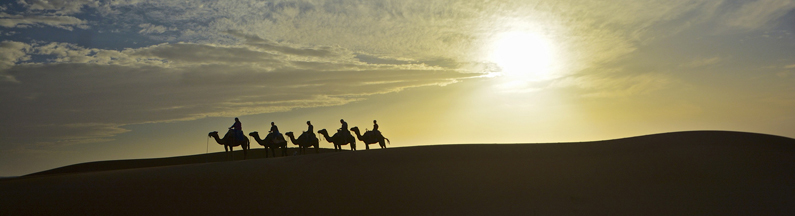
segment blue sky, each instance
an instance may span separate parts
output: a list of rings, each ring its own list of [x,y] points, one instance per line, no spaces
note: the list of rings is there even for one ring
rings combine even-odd
[[[349,0],[327,1],[27,1],[0,3],[0,169],[0,175],[18,175],[85,161],[168,156],[202,153],[207,132],[227,128],[235,117],[241,117],[246,131],[267,131],[267,123],[277,120],[283,131],[305,131],[305,120],[316,122],[316,128],[336,128],[341,117],[365,129],[375,118],[396,146],[456,143],[555,142],[604,139],[681,130],[739,130],[795,137],[795,2],[790,0],[728,1],[540,1],[482,0],[452,1],[359,1]]]

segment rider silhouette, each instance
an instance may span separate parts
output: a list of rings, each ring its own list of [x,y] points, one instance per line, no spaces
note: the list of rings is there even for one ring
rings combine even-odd
[[[281,134],[279,132],[278,128],[273,121],[272,123],[271,121],[271,125],[272,125],[269,132],[272,134],[274,142],[280,142],[283,138]]]
[[[342,136],[344,141],[347,143],[348,139],[348,137],[350,134],[349,129],[348,131],[348,126],[347,122],[346,122],[342,119],[341,118],[340,122],[342,125],[340,129],[338,129],[338,133]]]
[[[271,133],[278,134],[279,132],[278,128],[273,121],[272,123],[271,121],[271,125],[272,125],[269,132]]]
[[[373,125],[374,123],[373,129],[373,133],[376,137],[380,137],[381,136],[381,132],[377,129],[379,129],[379,125],[378,125],[376,120],[373,120]]]
[[[233,130],[235,136],[237,140],[241,140],[245,139],[242,137],[244,137],[242,129],[242,124],[236,116],[235,121],[235,123],[228,129]]]
[[[307,121],[306,123],[308,126],[308,131],[307,129],[306,133],[314,133],[313,130],[313,126],[310,121]]]
[[[340,122],[342,125],[340,129],[337,130],[340,131],[346,131],[347,133],[348,129],[348,125],[347,122],[346,122],[342,119],[341,118]]]

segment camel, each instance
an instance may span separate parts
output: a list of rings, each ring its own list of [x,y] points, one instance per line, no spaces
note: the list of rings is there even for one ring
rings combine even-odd
[[[247,151],[250,147],[250,142],[247,136],[244,140],[235,140],[233,130],[229,130],[225,135],[223,138],[219,138],[218,132],[216,131],[211,132],[207,135],[214,138],[218,144],[223,145],[224,145],[225,149],[226,152],[230,152],[233,151],[233,147],[236,146],[241,146],[244,152],[244,159],[245,159],[247,155]]]
[[[335,133],[334,136],[329,137],[328,133],[326,129],[323,129],[318,131],[318,133],[322,134],[327,141],[334,144],[335,150],[335,151],[342,150],[341,147],[343,145],[351,144],[351,150],[354,151],[356,150],[355,139],[352,135],[348,134],[340,134],[339,132]],[[343,139],[343,138],[344,135],[348,135],[347,142]]]
[[[364,142],[365,146],[366,146],[366,150],[369,150],[369,145],[375,143],[379,143],[379,144],[382,149],[386,148],[386,143],[384,142],[385,140],[391,144],[391,142],[380,133],[381,132],[377,133],[373,131],[367,131],[362,135],[361,135],[358,127],[354,127],[349,130],[354,131],[354,132],[359,140],[363,142]]]
[[[280,142],[274,142],[273,135],[274,137],[273,133],[269,133],[264,140],[260,138],[260,137],[257,131],[255,131],[248,134],[251,136],[261,145],[265,147],[266,152],[265,153],[267,159],[268,155],[268,149],[270,148],[272,156],[275,157],[275,153],[276,149],[281,148],[282,150],[282,155],[280,156],[287,156],[287,152],[286,147],[287,147],[287,143],[286,141]],[[284,140],[283,137],[282,140]]]
[[[294,138],[294,133],[292,132],[288,132],[284,134],[290,138],[290,140],[294,145],[298,145],[300,150],[298,151],[302,154],[303,154],[305,153],[307,148],[311,146],[315,146],[316,153],[319,153],[319,141],[314,135],[309,133],[304,133],[297,139]]]

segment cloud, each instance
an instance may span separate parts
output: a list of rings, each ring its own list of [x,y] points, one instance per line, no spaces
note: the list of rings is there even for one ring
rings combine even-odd
[[[276,43],[266,39],[264,39],[254,35],[245,34],[239,31],[227,31],[229,34],[239,38],[245,39],[245,44],[264,50],[278,52],[283,54],[304,56],[325,57],[335,54],[331,47],[303,48],[296,48],[283,44],[276,44]]]
[[[33,26],[46,25],[64,29],[69,30],[73,30],[74,27],[85,29],[89,28],[85,21],[71,16],[60,16],[38,15],[13,15],[5,13],[0,12],[0,26],[11,28],[25,28]]]
[[[646,94],[668,88],[677,81],[669,74],[616,72],[612,64],[630,58],[650,44],[684,32],[715,24],[732,29],[755,30],[764,27],[793,8],[792,1],[762,1],[620,0],[609,2],[567,0],[530,2],[523,0],[478,1],[474,0],[427,1],[423,0],[335,1],[318,0],[269,2],[254,0],[208,2],[200,1],[56,1],[22,1],[27,11],[17,14],[0,13],[0,26],[18,28],[40,26],[52,26],[66,29],[104,27],[113,32],[140,34],[164,44],[114,50],[78,46],[60,41],[35,43],[3,42],[0,54],[0,75],[25,85],[0,85],[1,128],[17,128],[0,131],[0,135],[24,140],[35,135],[40,142],[67,143],[107,139],[122,132],[123,125],[196,119],[208,116],[232,116],[283,111],[303,107],[334,106],[365,99],[370,95],[388,93],[419,86],[445,85],[499,70],[499,66],[486,59],[496,36],[503,32],[524,31],[548,37],[562,53],[558,62],[562,79],[553,81],[553,88],[574,88],[587,91],[585,97],[616,97]],[[676,62],[669,65],[696,67],[717,64],[723,60],[716,57]],[[48,60],[39,63],[21,62],[30,59],[31,54]],[[709,36],[713,31],[697,31],[696,36]],[[33,134],[43,130],[61,132],[43,135]]]
[[[717,64],[717,63],[721,61],[722,59],[718,57],[713,57],[711,58],[706,58],[696,59],[690,62],[682,64],[682,65],[679,66],[688,67],[700,67]]]
[[[725,15],[725,24],[734,27],[738,27],[744,29],[755,29],[767,25],[771,21],[780,17],[791,11],[795,8],[795,2],[788,0],[759,0],[757,1],[750,1],[743,4],[736,10]]]
[[[161,34],[166,32],[167,31],[175,31],[178,29],[171,27],[173,28],[168,28],[164,26],[150,24],[148,23],[137,25],[142,29],[137,33],[146,34]]]
[[[2,41],[0,44],[0,83],[7,82],[19,82],[11,75],[6,73],[6,70],[14,66],[17,62],[29,60],[30,56],[27,54],[31,48],[31,46],[27,44],[19,42],[11,41]]]
[[[81,11],[83,7],[90,6],[96,7],[99,5],[99,1],[93,0],[19,0],[18,3],[25,7],[29,10],[36,11],[51,11],[56,14],[72,14],[77,13]]]
[[[9,128],[0,132],[0,136],[15,140],[34,140],[39,143],[66,145],[111,139],[114,135],[126,132],[121,126],[134,124],[191,120],[213,116],[234,116],[285,111],[297,108],[335,106],[365,99],[370,95],[389,93],[420,86],[442,86],[481,75],[477,73],[461,73],[455,70],[423,65],[366,64],[349,55],[350,51],[330,49],[327,57],[292,55],[281,53],[281,49],[262,49],[256,45],[178,44],[163,44],[120,51],[84,48],[66,43],[32,45],[16,42],[6,42],[8,49],[29,49],[35,55],[53,56],[47,63],[16,64],[8,68],[6,73],[16,78],[20,85],[0,85],[0,109],[4,113],[0,128]],[[20,59],[24,52],[3,59]],[[324,47],[303,47],[308,50],[324,50]],[[274,42],[273,47],[286,47]]]
[[[619,76],[615,77],[596,76],[590,75],[573,77],[569,77],[557,80],[551,84],[552,87],[561,88],[574,87],[587,91],[582,95],[586,97],[607,98],[624,97],[636,95],[642,95],[665,89],[676,83],[675,79],[664,75],[653,73],[643,73],[643,74]]]

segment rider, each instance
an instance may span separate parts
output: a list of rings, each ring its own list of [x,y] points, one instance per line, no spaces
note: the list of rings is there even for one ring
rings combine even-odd
[[[373,124],[374,124],[373,128],[373,132],[376,136],[377,137],[381,136],[381,132],[377,129],[379,129],[379,125],[378,125],[376,120],[373,120]]]
[[[342,125],[340,129],[337,130],[339,131],[343,131],[347,132],[348,130],[348,126],[347,122],[346,122],[342,119],[341,118],[340,122]]]
[[[298,139],[300,140],[313,139],[317,136],[314,135],[313,127],[314,128],[310,121],[307,121],[306,123],[308,126],[308,130],[303,132],[303,133]]]
[[[313,130],[313,126],[310,121],[307,121],[306,123],[308,126],[308,131],[307,129],[306,133],[314,133]]]
[[[228,128],[234,132],[236,139],[241,140],[243,139],[242,124],[236,116],[235,121],[235,123],[230,127]]]
[[[278,134],[279,132],[278,128],[273,121],[272,123],[271,121],[271,127],[269,132],[272,133]]]
[[[348,139],[348,136],[350,136],[350,133],[348,129],[348,124],[342,119],[341,118],[340,122],[342,125],[340,129],[338,129],[340,135],[344,135],[342,136],[344,139],[346,143]]]
[[[278,142],[282,140],[283,138],[281,134],[279,132],[278,128],[273,121],[272,123],[271,121],[271,127],[269,133],[272,133],[274,141],[274,142]]]

